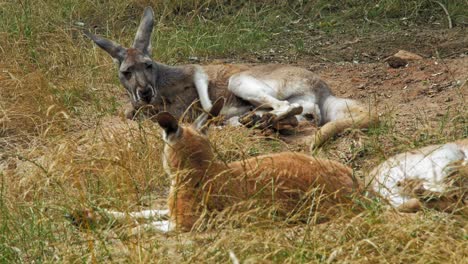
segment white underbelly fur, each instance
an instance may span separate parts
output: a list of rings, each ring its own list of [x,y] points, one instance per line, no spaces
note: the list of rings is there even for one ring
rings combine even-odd
[[[410,179],[422,180],[424,189],[434,192],[443,193],[447,187],[444,183],[444,180],[447,175],[447,165],[453,162],[463,160],[466,162],[468,158],[466,154],[468,150],[468,147],[453,143],[446,143],[448,144],[430,146],[413,151],[400,154],[389,159],[374,169],[370,174],[371,180],[373,177],[373,186],[375,191],[379,193],[390,202],[396,208],[411,198],[400,193],[400,188],[397,183]]]
[[[261,90],[261,92],[265,93],[279,100],[286,100],[289,98],[299,96],[306,95],[309,88],[310,88],[305,80],[297,79],[291,80],[287,80],[263,79],[255,78],[251,76],[247,75],[240,75],[230,79],[230,86],[235,87],[254,87]],[[248,93],[248,91],[244,91]]]

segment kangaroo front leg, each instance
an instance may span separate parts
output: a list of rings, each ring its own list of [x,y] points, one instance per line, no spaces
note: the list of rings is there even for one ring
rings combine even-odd
[[[198,95],[201,104],[203,109],[204,110],[208,112],[211,108],[212,107],[212,103],[209,97],[208,87],[209,83],[209,79],[208,76],[201,67],[197,66],[195,69],[195,73],[194,74],[193,79]]]
[[[291,104],[287,101],[277,99],[277,94],[275,87],[272,87],[266,83],[249,75],[237,74],[231,77],[229,81],[228,88],[232,93],[256,106],[264,108],[272,108],[271,114],[276,115],[276,121],[283,119],[292,115],[297,115],[301,114],[303,109],[300,105],[295,103]]]

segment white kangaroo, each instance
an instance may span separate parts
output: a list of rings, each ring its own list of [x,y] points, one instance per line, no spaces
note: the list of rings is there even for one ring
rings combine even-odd
[[[254,108],[268,110],[273,117],[269,119],[273,124],[295,116],[300,119],[313,119],[318,124],[323,126],[312,140],[312,147],[317,147],[335,135],[350,127],[365,128],[377,121],[377,116],[354,100],[335,97],[325,82],[313,73],[305,69],[284,65],[262,65],[258,66],[221,64],[217,65],[192,65],[170,66],[151,60],[151,37],[154,21],[153,9],[146,7],[134,41],[132,48],[125,48],[111,41],[87,32],[85,34],[115,59],[119,66],[118,72],[120,81],[127,91],[131,99],[131,106],[126,112],[127,118],[132,118],[137,110],[144,106],[150,106],[159,111],[166,110],[179,118],[194,101],[199,100],[203,109],[208,112],[212,106],[211,98],[226,97],[228,102],[222,112],[226,119],[247,113]]]
[[[343,164],[329,160],[316,158],[295,152],[286,152],[260,156],[236,162],[226,163],[216,160],[210,142],[205,134],[210,120],[221,112],[225,99],[218,99],[212,107],[209,114],[203,114],[195,121],[194,125],[180,125],[175,117],[167,112],[161,112],[156,117],[157,122],[164,129],[163,138],[165,142],[163,158],[163,165],[171,180],[170,192],[168,199],[168,211],[154,210],[149,210],[127,214],[119,212],[106,211],[105,213],[120,219],[127,217],[133,218],[160,217],[168,212],[169,220],[153,222],[143,226],[165,232],[172,230],[189,231],[200,217],[203,211],[216,212],[250,199],[259,200],[262,205],[278,205],[278,211],[287,214],[297,209],[302,199],[313,192],[316,194],[315,210],[325,214],[333,214],[340,204],[348,204],[352,202],[352,198],[360,189],[360,184],[353,180],[351,169]]]
[[[452,211],[464,206],[468,198],[468,139],[464,139],[459,141],[438,145],[433,145],[403,153],[393,156],[372,170],[369,176],[373,180],[372,184],[374,191],[386,199],[391,205],[399,210],[406,212],[412,212],[420,210],[423,206],[437,209],[445,211]]]

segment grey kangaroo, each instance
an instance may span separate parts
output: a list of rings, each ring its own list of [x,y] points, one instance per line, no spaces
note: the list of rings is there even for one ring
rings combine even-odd
[[[365,128],[372,124],[377,122],[377,116],[354,100],[336,97],[325,82],[312,72],[302,68],[285,65],[231,65],[227,64],[205,65],[191,65],[170,66],[151,60],[151,35],[154,23],[154,16],[152,8],[146,7],[135,38],[131,48],[125,48],[109,40],[88,32],[84,33],[101,48],[114,58],[118,65],[118,73],[120,81],[127,91],[131,99],[131,107],[126,110],[126,116],[131,119],[139,108],[150,106],[158,112],[165,110],[179,118],[193,102],[199,100],[204,111],[208,112],[212,106],[212,98],[224,97],[228,99],[222,111],[222,115],[227,119],[248,113],[254,108],[269,114],[274,122],[295,116],[299,120],[313,119],[316,123],[322,126],[311,140],[311,148],[318,147],[332,137],[350,127]]]

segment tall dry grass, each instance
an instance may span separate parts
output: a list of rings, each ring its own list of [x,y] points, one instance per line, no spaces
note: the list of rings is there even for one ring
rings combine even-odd
[[[127,45],[131,42],[142,8],[151,4],[159,15],[154,37],[154,57],[166,63],[188,63],[188,57],[236,59],[259,50],[270,50],[276,33],[281,32],[303,15],[311,14],[313,21],[306,27],[322,27],[333,20],[358,16],[362,1],[350,1],[344,6],[338,1],[151,1],[137,0],[125,1],[23,0],[0,2],[0,261],[6,263],[59,262],[227,262],[235,258],[247,263],[268,262],[409,262],[422,263],[433,262],[460,263],[467,258],[466,216],[456,216],[430,211],[408,216],[383,210],[383,204],[376,202],[357,204],[366,208],[358,215],[347,214],[323,225],[297,224],[275,220],[267,214],[262,216],[256,211],[246,212],[228,211],[223,214],[206,218],[207,232],[165,235],[149,232],[134,236],[130,232],[133,222],[118,224],[111,221],[100,226],[82,230],[77,229],[63,216],[78,208],[109,208],[124,211],[163,207],[169,183],[161,164],[161,140],[158,127],[149,121],[132,122],[121,119],[118,114],[126,98],[118,82],[112,61],[80,33],[84,26]],[[320,155],[343,160],[360,168],[356,175],[363,175],[365,170],[384,156],[383,151],[393,152],[408,148],[408,140],[415,146],[447,138],[434,132],[427,138],[410,137],[401,139],[401,132],[395,131],[392,117],[385,117],[381,126],[362,135],[364,141],[358,144],[346,141],[355,135],[349,135],[337,143],[346,146],[350,158],[344,158],[326,148]],[[308,146],[292,145],[259,136],[246,128],[211,130],[210,136],[220,159],[230,161],[288,149],[304,151]],[[428,1],[382,1],[391,4],[375,7],[375,2],[367,3],[370,19],[385,14],[395,16],[399,5],[411,5],[415,24],[422,11],[434,5]],[[466,123],[462,120],[444,130],[452,138],[466,136]],[[460,18],[456,6],[463,4],[443,1],[453,13],[454,20]]]

